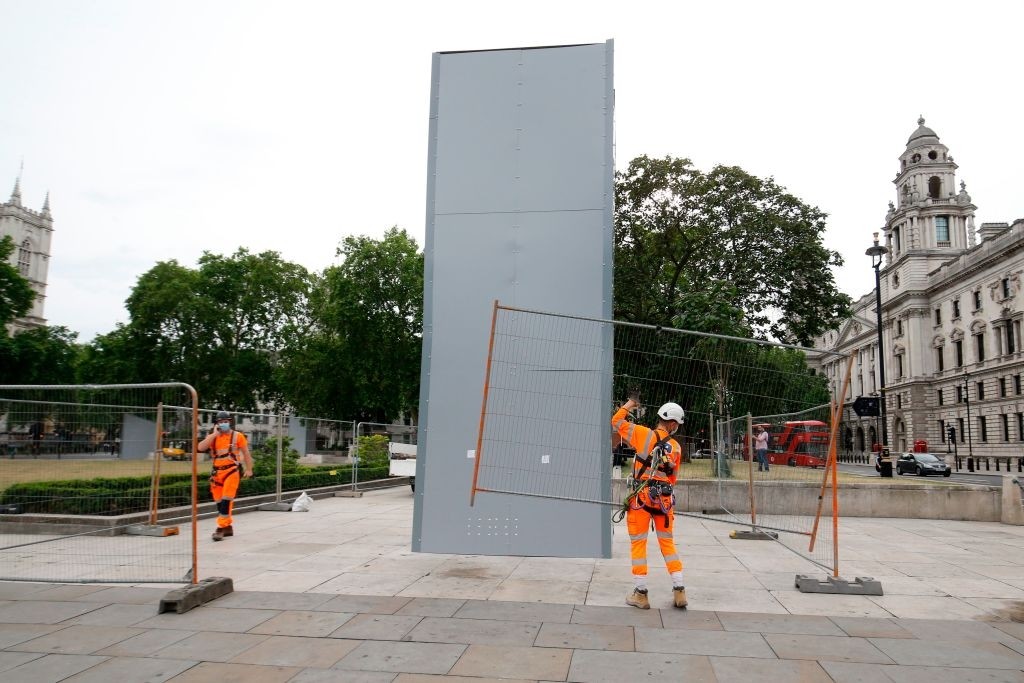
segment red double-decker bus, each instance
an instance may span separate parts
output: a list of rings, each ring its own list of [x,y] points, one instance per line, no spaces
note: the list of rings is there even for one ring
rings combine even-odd
[[[805,420],[801,421],[788,421],[780,424],[758,423],[753,427],[764,427],[770,435],[768,458],[770,464],[817,468],[826,465],[830,434],[827,423],[817,420]],[[749,453],[745,437],[743,448],[743,459],[749,461]]]

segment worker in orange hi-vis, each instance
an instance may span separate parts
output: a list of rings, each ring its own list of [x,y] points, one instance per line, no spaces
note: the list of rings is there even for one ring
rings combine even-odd
[[[687,601],[682,574],[683,565],[677,553],[673,538],[675,496],[673,491],[681,461],[681,447],[671,437],[684,422],[684,411],[677,403],[666,403],[659,408],[657,429],[653,429],[628,421],[627,416],[632,409],[640,405],[638,393],[632,392],[628,401],[619,408],[612,417],[612,428],[636,450],[633,467],[632,488],[628,494],[627,528],[631,544],[631,560],[634,588],[626,600],[626,604],[642,609],[650,609],[647,582],[647,540],[649,528],[654,528],[660,549],[673,582],[673,603],[676,608],[686,609]]]
[[[214,430],[198,444],[198,451],[203,452],[211,451],[212,467],[210,482],[211,495],[216,503],[218,512],[217,527],[212,536],[212,541],[220,541],[227,537],[233,536],[232,518],[231,514],[234,500],[238,491],[241,478],[249,478],[253,476],[253,463],[245,435],[232,429],[231,415],[225,411],[219,411],[216,418]]]

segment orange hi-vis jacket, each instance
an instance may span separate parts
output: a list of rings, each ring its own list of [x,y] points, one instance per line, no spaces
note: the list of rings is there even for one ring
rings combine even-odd
[[[662,447],[665,457],[673,464],[670,474],[658,468],[654,462],[645,468],[641,460],[647,458],[657,442],[669,435],[663,430],[650,428],[630,422],[626,419],[628,411],[621,407],[612,417],[612,427],[620,437],[636,450],[633,468],[633,477],[638,481],[649,479],[675,485],[681,461],[681,449],[678,442],[670,438],[665,441]]]
[[[233,468],[238,468],[240,463],[239,457],[240,449],[247,447],[247,440],[244,434],[234,430],[225,434],[217,434],[210,448],[213,469],[215,476],[223,473],[228,476]]]

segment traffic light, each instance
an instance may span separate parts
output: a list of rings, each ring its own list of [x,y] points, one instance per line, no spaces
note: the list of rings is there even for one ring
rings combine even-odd
[[[955,444],[956,431],[954,426],[951,425],[947,427],[946,433],[948,441]]]

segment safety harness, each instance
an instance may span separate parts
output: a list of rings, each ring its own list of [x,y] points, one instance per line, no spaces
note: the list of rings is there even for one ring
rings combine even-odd
[[[659,439],[643,458],[638,452],[634,457],[641,464],[640,470],[632,478],[629,486],[630,491],[623,503],[622,507],[613,517],[613,522],[621,521],[629,509],[637,510],[644,508],[653,513],[662,514],[670,518],[674,500],[672,485],[667,482],[653,480],[650,475],[646,480],[643,476],[655,461],[659,464],[653,469],[667,474],[663,454],[663,448],[672,435],[667,433],[665,437]]]
[[[219,480],[221,482],[239,468],[240,464],[237,454],[237,446],[238,432],[232,429],[228,447],[225,449],[217,449],[215,446],[218,439],[214,438],[213,449],[213,461],[211,481]],[[227,459],[229,462],[222,465],[217,465],[218,461]]]

